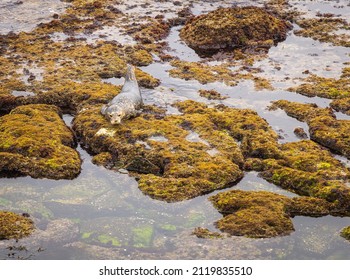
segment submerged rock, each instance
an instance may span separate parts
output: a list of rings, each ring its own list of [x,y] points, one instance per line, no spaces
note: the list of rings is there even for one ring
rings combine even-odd
[[[294,229],[291,217],[296,215],[317,216],[327,215],[332,212],[334,206],[330,203],[322,199],[306,197],[299,197],[289,198],[285,196],[264,191],[249,191],[234,190],[226,192],[220,193],[209,198],[214,205],[224,217],[216,222],[216,226],[222,231],[234,235],[256,238],[264,238],[290,234]]]
[[[78,153],[73,149],[75,142],[72,131],[68,128],[60,117],[58,108],[50,105],[24,105],[12,110],[11,113],[0,118],[0,172],[3,176],[18,175],[28,175],[34,178],[67,179],[71,179],[77,176],[80,172],[81,164],[81,160]]]
[[[34,228],[33,222],[27,217],[24,216],[26,215],[19,215],[11,212],[1,211],[0,212],[0,240],[5,239],[17,239],[22,238],[29,235],[33,232]]]
[[[190,47],[201,55],[211,54],[224,49],[243,48],[269,48],[281,41],[285,40],[287,31],[292,27],[286,22],[273,16],[261,8],[249,6],[251,7],[220,8],[207,14],[201,15],[189,20],[180,32],[180,36],[186,43]]]

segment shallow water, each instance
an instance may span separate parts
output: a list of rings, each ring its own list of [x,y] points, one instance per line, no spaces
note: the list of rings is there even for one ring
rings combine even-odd
[[[205,227],[216,232],[214,224],[221,216],[207,199],[222,190],[187,201],[175,203],[168,203],[151,199],[138,189],[137,181],[124,172],[111,171],[91,163],[91,157],[82,147],[77,147],[83,161],[82,173],[74,180],[53,180],[24,177],[13,179],[0,178],[0,209],[31,214],[37,228],[33,235],[18,241],[0,241],[0,259],[19,258],[28,259],[349,259],[350,243],[339,236],[340,229],[350,224],[350,217],[343,218],[327,216],[319,218],[303,217],[293,217],[295,232],[287,236],[268,239],[250,239],[242,237],[231,237],[220,240],[204,240],[191,235],[195,227]],[[252,81],[242,81],[233,88],[219,82],[203,85],[196,81],[187,81],[170,77],[168,72],[171,68],[170,64],[157,61],[141,69],[161,80],[161,85],[155,89],[141,89],[146,104],[156,104],[166,108],[169,114],[180,113],[171,104],[176,101],[190,99],[211,104],[224,104],[232,107],[253,109],[266,120],[281,137],[280,142],[299,141],[292,131],[298,126],[308,131],[307,125],[287,116],[282,110],[271,111],[267,109],[272,101],[282,99],[307,103],[315,103],[321,107],[329,107],[330,100],[316,97],[310,98],[286,90],[290,87],[299,84],[305,70],[326,77],[339,77],[344,62],[349,61],[349,49],[318,42],[308,38],[297,37],[291,32],[287,40],[272,48],[267,58],[256,63],[253,67],[259,67],[264,71],[258,75],[272,79],[275,90],[255,91]],[[16,6],[12,1],[2,1],[0,13],[0,33],[24,31],[33,29],[37,23],[49,20],[53,13],[62,12],[65,6],[61,1],[32,0]],[[258,176],[256,172],[248,172],[243,179],[230,189],[253,190],[264,190],[292,197],[297,195],[267,182]],[[178,39],[179,27],[174,27],[166,40],[170,47],[168,53],[188,61],[200,61],[199,57]],[[324,13],[330,7],[345,16],[350,14],[348,8],[335,8],[339,1],[290,1],[307,10],[317,6]],[[123,36],[109,27],[85,38],[92,43],[106,33],[110,34],[102,40],[118,40],[122,43],[127,43],[129,38]],[[198,94],[199,89],[215,89],[228,99],[210,102]],[[214,9],[213,4],[196,1],[192,9],[196,14]],[[132,15],[140,12],[140,8],[124,4],[120,8]],[[40,16],[36,12],[28,13],[24,5],[31,5],[33,11],[37,11],[39,6],[43,7]],[[186,141],[205,141],[193,132]],[[123,79],[110,78],[102,81],[120,85]],[[59,41],[66,39],[65,35],[55,33],[53,39]],[[73,117],[65,114],[64,119],[69,126]],[[339,119],[350,119],[345,114],[335,113]],[[168,140],[155,135],[152,139],[157,142]],[[341,161],[348,166],[350,160],[336,156]],[[213,1],[225,5],[231,5],[231,1]],[[155,5],[150,5],[151,13],[156,13]],[[251,1],[237,1],[241,4],[249,4]],[[170,8],[164,3],[162,9]],[[9,17],[16,12],[16,18]],[[24,93],[14,91],[14,95]]]

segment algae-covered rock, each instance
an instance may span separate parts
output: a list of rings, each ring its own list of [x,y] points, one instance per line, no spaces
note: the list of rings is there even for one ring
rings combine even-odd
[[[194,235],[199,238],[208,239],[214,239],[223,238],[223,235],[217,232],[212,232],[209,230],[205,228],[198,227],[191,233]]]
[[[336,99],[331,102],[330,105],[334,110],[339,111],[345,114],[350,115],[350,97],[348,98],[346,98]]]
[[[280,159],[268,159],[263,162],[263,171],[259,174],[267,180],[281,187],[303,195],[322,198],[334,203],[340,213],[345,213],[350,211],[350,191],[346,184],[350,178],[350,174],[347,168],[343,166],[341,162],[334,158],[331,153],[314,142],[309,140],[304,140],[299,142],[286,143],[281,146],[281,150]]]
[[[0,240],[5,239],[17,239],[22,238],[29,235],[33,232],[34,228],[33,222],[28,218],[23,215],[19,215],[11,212],[1,211],[0,212]]]
[[[350,241],[350,226],[343,228],[340,234],[342,237]]]
[[[343,68],[341,76],[338,79],[334,78],[330,78],[320,77],[316,75],[311,75],[307,78],[305,80],[306,83],[303,83],[297,87],[293,87],[288,90],[294,91],[300,94],[312,97],[316,96],[333,99],[344,98],[350,97],[350,68],[348,67]]]
[[[131,170],[139,180],[139,188],[145,193],[155,198],[171,202],[192,198],[231,185],[243,177],[242,169],[244,160],[237,141],[242,141],[243,154],[247,156],[264,158],[278,154],[277,136],[268,125],[266,121],[260,118],[254,111],[234,109],[223,106],[216,108],[208,108],[205,104],[192,101],[186,101],[175,104],[183,114],[166,116],[155,107],[146,109],[140,116],[129,120],[118,126],[111,126],[99,112],[101,105],[87,107],[78,114],[74,122],[74,128],[84,144],[94,153],[110,152],[116,159],[115,165]],[[203,140],[191,141],[186,138],[194,131]],[[116,132],[106,134],[98,132],[103,129]],[[214,148],[218,151],[214,154],[208,152]]]
[[[294,229],[291,217],[298,215],[308,215],[319,216],[328,215],[333,210],[334,206],[330,203],[322,199],[303,197],[297,197],[291,198],[281,195],[264,191],[249,191],[234,190],[226,192],[220,193],[209,198],[214,205],[224,217],[216,222],[216,226],[222,231],[232,235],[241,235],[254,238],[260,238],[271,237],[290,234]]]
[[[222,100],[228,98],[224,96],[223,96],[218,92],[215,90],[199,90],[199,95],[206,98],[210,100]]]
[[[346,19],[335,17],[329,17],[328,15],[317,18],[306,18],[300,19],[296,22],[301,28],[293,32],[297,35],[305,37],[310,37],[316,40],[323,42],[328,42],[334,45],[339,46],[350,47],[350,36],[344,32],[340,31],[345,31],[349,29],[350,25]]]
[[[25,105],[12,110],[11,113],[0,118],[0,170],[2,175],[8,176],[13,174],[26,175],[36,178],[44,177],[54,179],[71,179],[75,177],[80,173],[81,161],[78,153],[74,150],[75,142],[72,131],[68,128],[60,117],[60,113],[58,107],[47,105]]]
[[[273,107],[282,108],[290,116],[296,118],[301,121],[307,122],[309,129],[310,139],[346,157],[350,158],[350,136],[348,132],[350,131],[350,120],[337,120],[335,116],[330,108],[320,108],[313,104],[303,104],[284,100],[280,100],[273,103]]]
[[[255,47],[262,48],[268,48],[281,41],[285,40],[287,31],[291,27],[288,23],[273,16],[260,7],[246,7],[220,8],[207,14],[201,15],[189,20],[180,32],[180,36],[186,43],[190,47],[200,54],[211,54],[223,49]]]

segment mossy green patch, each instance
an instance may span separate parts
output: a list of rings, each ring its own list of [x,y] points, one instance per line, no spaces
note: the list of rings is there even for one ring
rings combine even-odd
[[[102,234],[97,237],[98,241],[102,243],[103,244],[109,244],[113,246],[120,246],[121,244],[119,240],[115,237],[113,237],[109,235],[105,234]]]
[[[33,222],[28,218],[11,212],[1,211],[0,212],[0,240],[7,239],[19,239],[25,237],[29,235],[33,232],[34,228]]]
[[[60,113],[57,107],[49,105],[25,105],[12,110],[11,113],[0,118],[0,170],[3,175],[13,172],[31,176],[35,178],[43,177],[55,179],[71,179],[75,177],[80,173],[81,161],[79,155],[74,149],[75,143],[73,134],[60,117]]]
[[[232,235],[244,236],[254,238],[264,238],[290,234],[294,229],[291,218],[296,215],[318,216],[327,215],[333,211],[334,205],[322,199],[306,197],[298,197],[292,198],[264,191],[248,191],[234,190],[221,193],[214,196],[210,197],[211,201],[218,210],[225,217],[216,222],[216,226],[222,231]]]
[[[136,248],[146,248],[151,246],[153,244],[152,243],[154,232],[153,226],[149,225],[145,225],[137,228],[135,228],[132,230],[133,238],[132,236],[133,246]]]

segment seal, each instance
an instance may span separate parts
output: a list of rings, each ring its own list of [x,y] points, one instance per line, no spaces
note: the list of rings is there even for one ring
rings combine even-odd
[[[124,84],[120,93],[111,100],[107,105],[103,105],[101,109],[101,114],[105,116],[112,124],[120,124],[123,119],[128,119],[137,115],[143,104],[141,93],[135,75],[135,67],[128,64],[127,67],[127,71]]]

